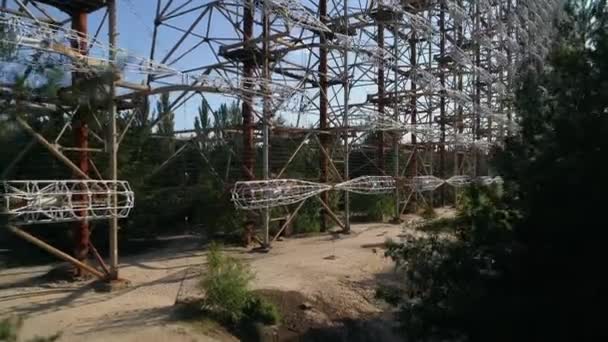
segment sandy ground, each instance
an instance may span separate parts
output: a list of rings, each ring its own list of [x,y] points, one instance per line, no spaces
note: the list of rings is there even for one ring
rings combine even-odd
[[[23,329],[23,338],[62,332],[61,341],[228,341],[236,338],[220,331],[208,330],[203,333],[191,325],[175,320],[172,315],[176,301],[201,295],[196,288],[200,273],[204,271],[205,253],[193,239],[177,239],[169,247],[150,253],[122,259],[120,275],[133,283],[129,288],[109,293],[96,292],[90,283],[50,282],[40,277],[50,270],[52,266],[17,268],[0,271],[0,316],[18,314],[26,317]],[[392,262],[383,256],[383,250],[377,247],[389,238],[397,239],[403,231],[400,226],[384,224],[361,224],[352,226],[353,234],[336,236],[328,235],[277,241],[268,254],[252,253],[246,249],[230,248],[228,252],[248,260],[255,273],[254,288],[298,292],[313,300],[331,304],[337,311],[338,318],[356,318],[381,311],[372,299],[378,278],[392,271]]]

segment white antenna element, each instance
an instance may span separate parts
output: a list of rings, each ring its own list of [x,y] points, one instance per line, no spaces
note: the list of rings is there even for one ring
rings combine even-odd
[[[362,128],[374,131],[403,131],[411,134],[415,136],[423,142],[438,142],[440,137],[441,132],[437,125],[424,123],[420,124],[407,124],[399,122],[387,115],[383,114],[371,109],[359,107],[354,113],[355,122],[360,123]],[[457,146],[475,147],[484,150],[488,150],[494,144],[483,140],[474,140],[473,138],[463,134],[457,134],[446,137],[445,143],[450,145]],[[486,106],[480,106],[478,109],[484,117],[499,117],[502,124],[508,123],[509,127],[516,128],[516,123],[508,120],[504,115],[494,114]],[[464,93],[456,92],[452,94],[457,94],[464,97]]]
[[[435,190],[445,183],[445,181],[437,177],[433,176],[417,176],[412,178],[412,187],[413,191],[418,192],[429,192]]]
[[[281,99],[291,98],[296,93],[303,92],[303,89],[291,87],[285,84],[278,83],[272,80],[266,80],[262,78],[254,77],[247,78],[245,77],[240,77],[236,79],[237,83],[223,77],[207,75],[197,75],[183,74],[184,78],[183,83],[190,81],[195,81],[197,87],[206,87],[216,92],[235,95],[245,95],[262,96],[267,95],[272,98]],[[265,94],[264,86],[268,85],[268,94]]]
[[[417,85],[423,88],[430,89],[441,88],[441,84],[438,81],[433,74],[421,68],[414,68],[410,72],[411,81]]]
[[[346,48],[347,50],[361,53],[370,60],[374,61],[385,60],[393,55],[387,50],[383,49],[376,45],[369,45],[363,44],[355,38],[347,35],[336,32],[314,14],[303,6],[299,0],[270,0],[265,2],[269,11],[286,22],[307,30],[323,32],[327,34],[331,34],[334,38],[334,44],[341,49]],[[255,0],[254,5],[262,9],[264,8],[264,2]],[[244,6],[248,6],[253,2],[244,1]]]
[[[2,213],[8,215],[11,220],[18,224],[39,224],[107,219],[113,217],[124,218],[128,216],[130,211],[134,206],[134,194],[127,181],[85,180],[17,180],[2,182],[3,187],[1,195],[2,203]],[[114,195],[118,198],[116,206],[112,205]]]
[[[238,209],[248,210],[252,210],[282,206],[298,203],[308,198],[328,190],[332,188],[331,185],[317,183],[293,179],[278,179],[274,180],[246,181],[236,182],[232,190],[232,200]]]
[[[362,176],[338,184],[333,187],[337,190],[342,190],[365,195],[390,193],[395,190],[396,186],[395,178],[388,176]]]
[[[472,182],[472,178],[470,176],[464,175],[456,175],[446,180],[446,183],[453,187],[458,188],[466,186]]]
[[[449,89],[445,89],[442,91],[444,91],[447,97],[452,99],[453,100],[458,104],[463,106],[467,106],[473,103],[473,99],[468,95],[465,92],[457,90]]]
[[[393,177],[387,176],[363,176],[357,178],[333,185],[294,179],[280,179],[249,181],[242,181],[236,182],[231,192],[232,196],[232,200],[237,208],[245,210],[254,210],[288,205],[300,202],[308,198],[329,190],[346,191],[361,194],[376,194],[389,193],[395,190],[396,183]]]
[[[434,176],[421,176],[413,177],[411,186],[413,191],[421,193],[424,192],[430,192],[436,190],[444,184],[447,184],[456,188],[461,188],[474,183],[477,183],[483,186],[490,186],[494,184],[504,184],[503,179],[499,176],[494,177],[488,176],[472,177],[465,175],[457,175],[445,180],[444,180]]]
[[[468,16],[465,10],[461,7],[454,1],[449,0],[445,0],[443,1],[447,3],[447,11],[457,24],[461,24],[468,19]]]
[[[123,49],[113,48],[109,46],[82,34],[77,31],[60,26],[38,21],[25,17],[4,13],[0,17],[0,42],[22,48],[27,48],[61,55],[67,58],[63,65],[72,71],[97,71],[101,68],[109,68],[113,62],[109,59],[110,51],[115,52],[117,68],[138,73],[159,75],[170,74],[179,74],[177,70],[146,58],[140,57],[130,53]],[[86,55],[71,47],[73,41],[82,41],[91,46]]]

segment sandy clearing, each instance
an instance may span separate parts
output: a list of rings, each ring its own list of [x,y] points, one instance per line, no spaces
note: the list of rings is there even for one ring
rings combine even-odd
[[[176,300],[200,295],[196,287],[200,272],[204,272],[205,256],[197,241],[178,240],[173,246],[149,253],[122,259],[120,276],[133,282],[131,288],[111,293],[97,293],[88,283],[43,283],[36,278],[48,271],[51,266],[15,268],[0,271],[0,315],[19,314],[26,316],[23,332],[24,339],[43,334],[63,333],[61,341],[197,341],[230,340],[231,336],[203,334],[189,325],[174,321],[171,314]],[[242,248],[228,248],[229,252],[248,261],[257,276],[252,286],[256,289],[271,289],[299,292],[306,296],[333,305],[340,318],[355,318],[381,310],[372,301],[377,276],[390,272],[392,263],[384,257],[381,249],[361,246],[383,243],[387,238],[397,239],[402,230],[398,225],[378,224],[360,224],[352,226],[352,234],[336,237],[329,235],[292,239],[276,242],[268,254],[253,253]]]

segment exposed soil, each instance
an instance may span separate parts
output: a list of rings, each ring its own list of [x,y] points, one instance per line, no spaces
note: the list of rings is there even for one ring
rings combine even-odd
[[[339,310],[336,306],[321,300],[312,301],[300,293],[292,291],[261,290],[256,292],[275,304],[279,309],[282,317],[280,325],[276,328],[274,336],[276,341],[309,341],[313,342],[320,341],[363,341],[367,342],[376,341],[400,341],[399,337],[394,331],[394,324],[389,313],[381,314],[373,314],[364,319],[342,318]]]
[[[24,339],[61,332],[61,341],[237,341],[235,337],[213,323],[185,321],[176,314],[176,303],[192,302],[201,298],[198,282],[206,264],[205,252],[200,239],[194,236],[184,236],[171,239],[166,247],[139,255],[122,257],[120,275],[131,282],[130,288],[108,293],[96,292],[92,281],[69,282],[41,277],[58,265],[11,268],[0,271],[0,317],[16,314],[26,316],[22,333]],[[395,338],[385,308],[373,298],[378,284],[383,281],[394,281],[391,261],[383,256],[382,244],[388,238],[397,239],[404,231],[400,226],[383,224],[354,224],[350,235],[325,235],[276,241],[268,254],[254,253],[244,248],[226,248],[227,252],[246,260],[257,275],[252,285],[254,289],[277,304],[284,319],[274,339],[284,341],[298,340],[313,341],[390,341]]]

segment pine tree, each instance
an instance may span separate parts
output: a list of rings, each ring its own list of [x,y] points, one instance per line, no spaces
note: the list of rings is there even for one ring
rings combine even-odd
[[[198,117],[195,117],[194,125],[197,137],[199,142],[199,146],[205,151],[207,148],[207,143],[209,132],[211,126],[211,122],[209,114],[209,105],[206,99],[203,97],[201,101],[201,104],[198,108]]]
[[[157,104],[156,113],[156,117],[160,119],[158,126],[158,133],[164,137],[163,139],[162,154],[167,158],[171,156],[175,150],[175,146],[173,138],[174,133],[175,121],[175,116],[172,110],[170,102],[170,97],[168,93],[163,93],[160,98],[160,100]]]

